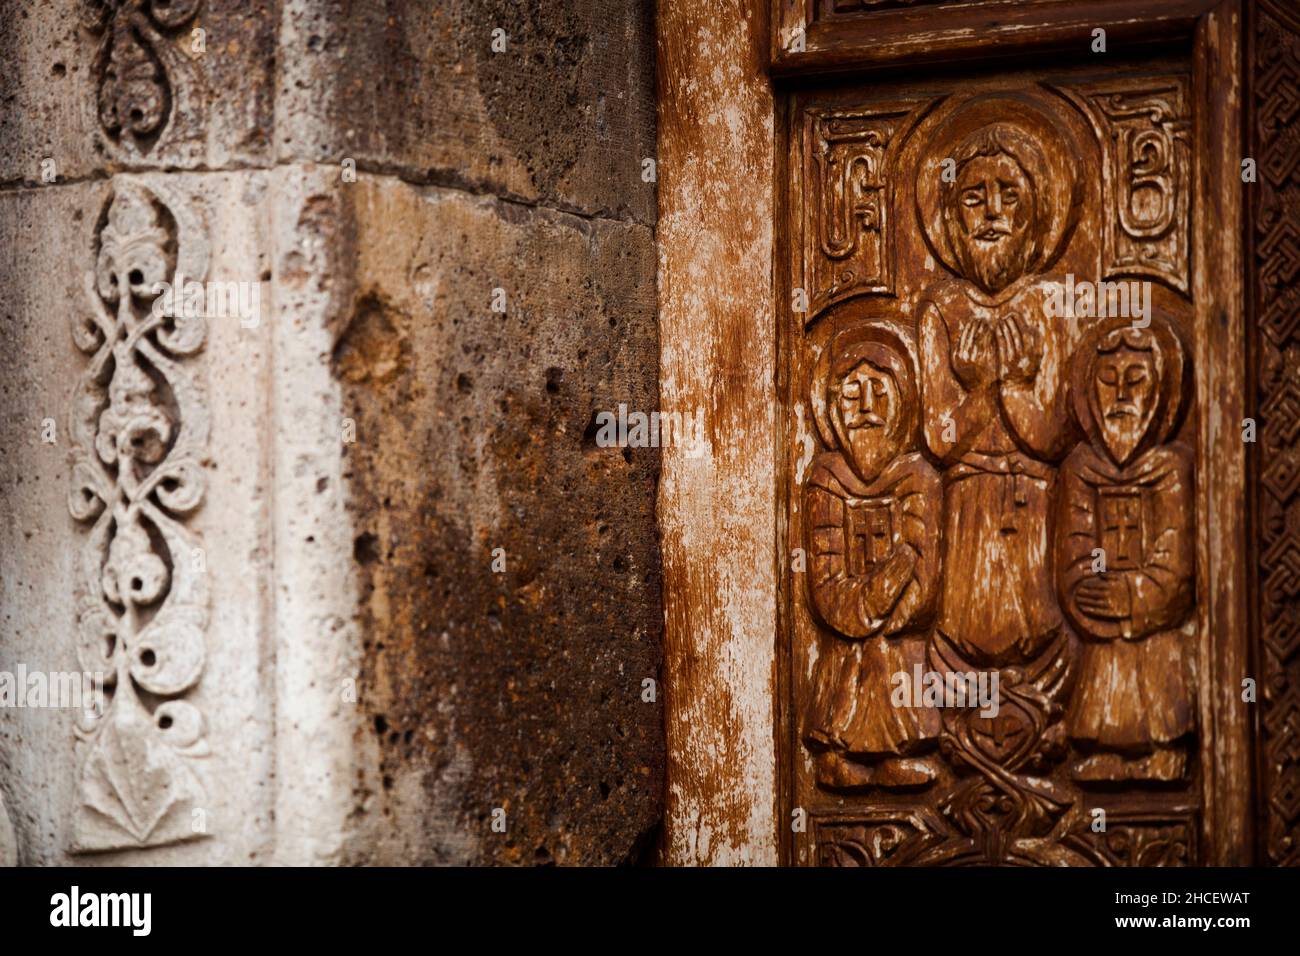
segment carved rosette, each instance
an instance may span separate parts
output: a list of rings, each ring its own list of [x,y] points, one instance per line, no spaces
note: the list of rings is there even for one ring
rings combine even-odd
[[[204,498],[208,412],[202,389],[188,366],[207,337],[204,318],[163,315],[157,283],[171,282],[178,273],[200,281],[206,273],[208,254],[201,228],[182,204],[162,189],[124,181],[116,187],[95,232],[95,267],[85,275],[89,311],[73,319],[73,341],[91,359],[73,394],[70,424],[75,449],[69,505],[72,516],[89,528],[76,577],[79,662],[84,672],[104,674],[106,705],[102,713],[81,715],[77,729],[81,767],[70,845],[74,853],[154,846],[200,837],[193,813],[206,803],[194,760],[208,754],[202,712],[183,697],[197,684],[204,665],[208,594],[204,557],[198,537],[184,524]]]
[[[189,100],[194,83],[193,68],[168,38],[195,19],[202,0],[83,0],[83,26],[102,37],[94,68],[98,82],[97,119],[108,143],[131,157],[148,153],[173,130],[173,117],[179,114],[187,127],[192,127],[194,118]]]
[[[1300,18],[1289,6],[1261,1],[1254,18],[1253,92],[1249,127],[1259,183],[1249,187],[1256,257],[1253,267],[1256,336],[1258,433],[1255,499],[1258,516],[1259,552],[1258,582],[1260,659],[1263,669],[1260,731],[1262,748],[1263,842],[1270,862],[1300,866],[1300,226]]]

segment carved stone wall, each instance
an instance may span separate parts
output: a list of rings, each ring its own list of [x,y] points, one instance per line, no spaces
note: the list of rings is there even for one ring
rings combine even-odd
[[[787,337],[788,433],[787,796],[795,861],[836,865],[1178,865],[1200,861],[1202,776],[1198,740],[1206,721],[1197,704],[1196,397],[1193,381],[1191,98],[1186,67],[1169,60],[1142,73],[1010,78],[985,91],[936,81],[858,92],[853,85],[793,97],[789,143],[791,300],[797,318]]]
[[[102,674],[103,698],[90,708],[0,707],[0,864],[616,863],[641,861],[653,847],[662,791],[662,710],[643,682],[659,680],[659,565],[653,513],[657,449],[596,448],[588,426],[599,409],[657,407],[652,184],[641,177],[654,146],[650,10],[638,4],[482,3],[350,5],[246,0],[0,0],[0,408],[0,670]]]

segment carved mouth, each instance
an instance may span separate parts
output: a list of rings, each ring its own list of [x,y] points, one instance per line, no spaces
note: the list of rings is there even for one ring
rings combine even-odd
[[[885,427],[886,423],[884,419],[876,415],[868,414],[847,424],[850,429],[869,428],[878,428]]]

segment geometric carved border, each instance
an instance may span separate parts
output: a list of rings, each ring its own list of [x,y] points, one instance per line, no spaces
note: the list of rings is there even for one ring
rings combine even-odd
[[[1262,0],[1254,7],[1250,31],[1253,50],[1248,130],[1250,154],[1257,162],[1257,183],[1247,186],[1253,231],[1252,285],[1257,435],[1253,496],[1257,534],[1257,659],[1263,675],[1259,732],[1262,841],[1268,863],[1300,866],[1300,15],[1275,0]]]
[[[1169,811],[1108,812],[1105,832],[1094,832],[1089,821],[1084,821],[1077,830],[1066,839],[1066,844],[1086,854],[1099,866],[1148,867],[1180,867],[1196,865],[1199,858],[1197,837],[1199,829],[1198,814],[1194,808],[1186,807]]]
[[[873,867],[914,865],[924,851],[942,841],[940,821],[933,819],[924,808],[904,808],[895,811],[887,810],[841,813],[813,813],[810,819],[810,842],[815,866]]]

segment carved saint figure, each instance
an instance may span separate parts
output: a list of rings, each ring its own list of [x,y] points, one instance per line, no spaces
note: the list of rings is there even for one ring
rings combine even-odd
[[[1171,439],[1178,420],[1184,386],[1184,348],[1169,323],[1157,316],[1146,329],[1116,319],[1101,325],[1085,341],[1075,357],[1072,376],[1075,413],[1089,440],[1079,445],[1062,466],[1058,543],[1060,590],[1065,609],[1085,643],[1070,719],[1070,734],[1088,754],[1074,767],[1077,780],[1177,780],[1186,770],[1186,753],[1179,741],[1194,729],[1190,645],[1181,629],[1194,601],[1194,457],[1190,448]]]
[[[910,351],[902,334],[883,324],[844,330],[823,353],[813,377],[812,401],[822,439],[831,450],[814,458],[804,495],[811,603],[819,619],[837,634],[823,644],[816,664],[811,705],[805,717],[804,740],[815,755],[818,784],[834,789],[919,786],[932,780],[936,771],[930,759],[917,755],[938,736],[939,720],[934,708],[892,706],[891,677],[902,670],[909,675],[924,661],[924,637],[916,631],[932,611],[939,565],[941,483],[936,471],[915,451],[917,390]]]
[[[1074,434],[1064,399],[1071,328],[1046,314],[1046,304],[1060,277],[1041,273],[1061,248],[1071,229],[1075,196],[1068,152],[1045,131],[1019,120],[992,122],[964,132],[960,126],[940,148],[952,162],[951,175],[943,176],[935,165],[921,171],[917,197],[930,246],[957,276],[932,283],[917,299],[925,437],[930,448],[945,464],[944,580],[939,600],[937,640],[949,642],[963,658],[981,666],[1019,664],[1038,658],[1061,640],[1061,618],[1054,591],[1049,556],[1054,467]]]

